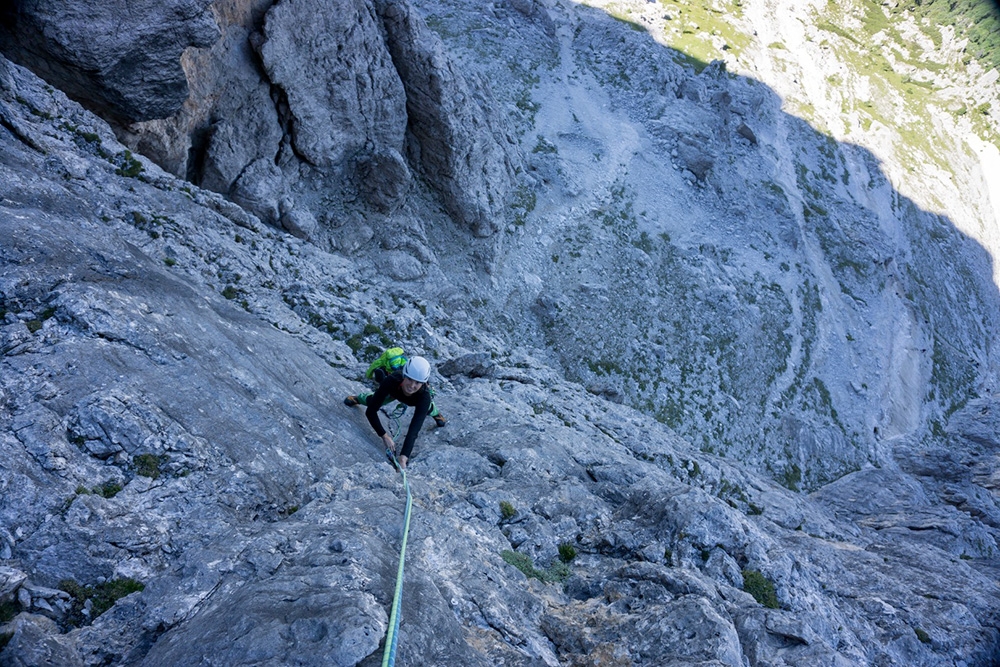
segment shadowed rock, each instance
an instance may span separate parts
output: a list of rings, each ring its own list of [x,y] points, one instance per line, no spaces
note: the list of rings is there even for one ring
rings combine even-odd
[[[111,1],[71,0],[48,2],[21,0],[0,16],[0,49],[12,59],[32,69],[52,84],[101,114],[125,122],[134,122],[166,117],[176,112],[188,96],[188,86],[179,58],[186,47],[209,47],[219,35],[208,0],[172,0],[168,2],[116,0]]]

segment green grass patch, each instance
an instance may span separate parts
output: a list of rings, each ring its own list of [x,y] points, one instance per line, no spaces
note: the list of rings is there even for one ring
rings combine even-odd
[[[818,28],[837,35],[854,43],[860,46],[862,42],[855,35],[826,20],[822,20],[817,23]]]
[[[744,580],[744,590],[753,596],[756,601],[765,607],[771,609],[779,609],[780,605],[777,598],[774,584],[768,579],[759,570],[745,569],[741,572]]]
[[[136,474],[153,479],[159,478],[161,474],[161,466],[169,460],[165,456],[148,453],[133,457],[132,464],[135,470]]]
[[[91,489],[92,493],[99,495],[107,499],[113,498],[115,496],[124,488],[116,482],[112,481],[108,481],[101,485]]]
[[[532,149],[532,153],[553,154],[558,154],[558,147],[541,135],[537,135],[537,142],[534,148]]]
[[[64,580],[59,583],[59,588],[69,594],[72,600],[71,609],[67,616],[68,623],[76,627],[87,624],[108,610],[120,599],[132,593],[144,590],[144,584],[131,578],[118,578],[93,586],[83,586],[72,580]],[[88,600],[92,601],[89,616],[84,613],[85,605]]]
[[[696,72],[700,72],[707,63],[724,57],[724,51],[737,56],[750,44],[752,38],[739,27],[739,19],[743,16],[742,3],[738,0],[723,1],[718,3],[691,3],[684,0],[659,0],[670,18],[664,25],[663,36],[669,46],[704,64],[700,68],[696,67]]]
[[[528,577],[537,579],[545,583],[560,583],[568,578],[571,573],[567,564],[563,562],[558,562],[545,569],[539,569],[535,567],[531,558],[528,555],[508,550],[500,553],[504,561],[515,567]]]
[[[631,19],[628,15],[628,13],[619,11],[609,10],[608,13],[612,18],[624,24],[634,31],[641,32],[645,32],[646,28],[640,23]]]

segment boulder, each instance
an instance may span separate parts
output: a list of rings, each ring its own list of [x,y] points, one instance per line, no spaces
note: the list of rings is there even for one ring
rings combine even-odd
[[[84,663],[76,646],[68,635],[61,634],[55,622],[45,616],[30,614],[21,614],[7,627],[6,631],[12,633],[6,645],[0,652],[0,664],[11,667],[40,667],[44,665],[60,665],[60,667],[82,667]]]
[[[449,377],[460,375],[465,375],[471,377],[481,377],[486,376],[495,368],[495,364],[492,360],[490,354],[486,352],[480,353],[471,353],[452,359],[446,361],[440,365],[439,370],[442,375]]]
[[[10,598],[24,582],[27,578],[26,574],[15,568],[0,566],[0,601]]]
[[[401,154],[393,148],[384,149],[365,153],[357,158],[354,172],[356,185],[363,198],[376,209],[385,213],[389,213],[398,207],[408,191],[412,179],[410,170]]]

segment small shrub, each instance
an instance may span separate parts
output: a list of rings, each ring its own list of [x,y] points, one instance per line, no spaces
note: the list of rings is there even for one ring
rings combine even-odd
[[[914,630],[917,637],[919,641],[926,644],[930,644],[932,641],[928,633],[920,628],[915,628]]]
[[[537,203],[537,195],[529,186],[520,186],[515,192],[512,197],[511,208],[515,211],[514,224],[520,226],[526,223],[528,214],[532,212],[535,208]]]
[[[504,561],[518,569],[529,578],[535,578],[545,583],[558,583],[563,581],[569,577],[571,573],[569,567],[564,563],[558,562],[548,569],[542,570],[535,567],[530,557],[525,554],[507,550],[500,553]]]
[[[558,545],[559,559],[564,563],[569,563],[577,557],[577,552],[574,546],[566,541]]]
[[[536,576],[536,571],[530,557],[524,554],[508,550],[505,550],[500,553],[504,561],[518,569],[528,577]]]
[[[118,167],[115,173],[120,176],[135,178],[139,176],[143,171],[143,166],[140,161],[134,157],[130,150],[126,149],[123,153],[117,156]]]
[[[132,461],[136,474],[153,479],[157,479],[161,473],[161,465],[166,462],[167,458],[149,453],[135,456]]]
[[[232,285],[227,285],[222,291],[222,295],[227,299],[231,300],[236,298],[239,293],[237,289]]]
[[[167,266],[171,267],[176,265],[177,264],[177,260],[173,257],[165,257],[164,262]]]
[[[83,586],[72,580],[64,580],[59,583],[59,588],[69,594],[73,600],[67,619],[71,625],[78,626],[88,623],[102,614],[113,606],[117,600],[130,594],[144,589],[144,584],[131,578],[120,578],[111,580],[96,586]],[[92,605],[89,618],[83,613],[86,600],[91,600]]]
[[[87,495],[91,493],[90,489],[82,485],[81,485],[77,487],[75,491],[77,495]]]
[[[12,632],[5,632],[0,634],[0,651],[2,651],[6,646],[8,644],[14,633]]]
[[[122,490],[122,486],[113,481],[109,481],[98,487],[93,487],[92,492],[108,499],[112,498]]]
[[[779,609],[780,605],[777,599],[775,588],[773,583],[757,570],[744,569],[742,573],[744,581],[744,590],[753,596],[756,601],[765,607],[771,609]]]
[[[42,321],[38,319],[33,319],[26,322],[26,325],[29,331],[33,334],[40,330],[43,325]]]
[[[572,575],[567,563],[561,562],[556,562],[549,568],[543,571],[542,581],[548,583],[561,583]]]
[[[506,501],[500,501],[499,506],[502,520],[507,521],[513,518],[516,514],[516,510],[510,502]]]

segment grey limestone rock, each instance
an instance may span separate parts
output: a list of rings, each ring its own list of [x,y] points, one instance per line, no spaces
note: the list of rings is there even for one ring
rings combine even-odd
[[[311,212],[300,207],[298,208],[290,204],[284,204],[288,200],[283,200],[279,205],[281,212],[280,222],[283,228],[299,238],[308,239],[312,237],[316,231],[318,226],[318,222]]]
[[[68,667],[83,667],[84,663],[74,641],[62,633],[55,622],[43,616],[35,614],[20,614],[10,625],[8,632],[12,633],[4,648],[0,652],[0,662],[11,667],[34,667],[42,665],[58,665]]]
[[[463,74],[447,53],[439,38],[429,30],[413,6],[401,0],[377,0],[376,4],[386,32],[388,49],[405,90],[408,131],[412,136],[411,159],[441,196],[443,205],[456,220],[469,228],[478,236],[489,236],[499,228],[502,211],[515,182],[515,172],[521,163],[520,151],[510,138],[510,130],[501,116],[495,113],[492,94],[485,80]]]
[[[260,55],[269,79],[285,93],[292,121],[292,139],[296,152],[311,164],[322,167],[338,167],[370,144],[378,150],[402,151],[407,122],[406,95],[384,39],[380,21],[370,0],[339,0],[335,2],[321,2],[313,0],[287,0],[273,6],[267,13]]]
[[[511,7],[528,18],[539,23],[542,27],[545,34],[551,37],[555,35],[556,27],[544,4],[541,0],[507,0]]]
[[[412,178],[410,170],[404,158],[395,148],[384,148],[373,152],[363,152],[355,158],[354,179],[364,199],[377,210],[384,213],[390,213],[400,206],[408,192]]]
[[[180,60],[181,53],[190,46],[207,47],[220,35],[207,0],[175,0],[171,2],[121,2],[19,2],[14,10],[8,12],[0,33],[0,49],[12,59],[31,68],[52,84],[101,113],[126,122],[141,121],[169,116],[178,110],[188,96],[188,85]]]
[[[4,566],[0,566],[0,600],[8,600],[12,598],[27,578],[26,574],[14,568]]]
[[[281,219],[280,202],[284,197],[284,185],[281,170],[270,160],[261,158],[248,165],[232,185],[231,196],[233,201],[267,224],[276,225]]]
[[[488,376],[495,366],[488,352],[481,352],[479,353],[471,353],[454,359],[450,359],[446,361],[439,366],[439,370],[444,376],[465,375],[471,377],[479,377]]]
[[[406,474],[412,495],[400,632],[402,663],[429,665],[991,665],[1000,646],[998,583],[997,293],[987,255],[939,216],[919,210],[880,173],[875,153],[834,141],[782,110],[778,92],[714,65],[699,74],[634,25],[665,29],[656,3],[628,3],[640,23],[628,24],[579,3],[339,2],[358,27],[321,13],[330,34],[295,28],[309,2],[235,2],[215,6],[228,36],[212,49],[184,57],[212,82],[211,67],[231,61],[237,78],[255,67],[245,40],[271,8],[275,42],[293,50],[300,35],[355,75],[398,75],[408,108],[403,133],[373,124],[360,131],[403,142],[359,142],[358,156],[387,156],[392,169],[364,195],[349,167],[314,167],[292,142],[293,107],[317,113],[334,99],[319,85],[305,104],[268,87],[260,72],[212,103],[211,82],[174,127],[179,136],[217,122],[217,140],[189,143],[216,186],[239,196],[247,209],[126,152],[107,124],[24,69],[0,58],[0,590],[4,665],[380,664],[403,534],[404,488],[360,409],[345,407],[342,397],[370,389],[362,374],[369,360],[391,342],[427,356],[441,372],[432,383],[448,428],[425,423]],[[551,151],[553,184],[572,167],[574,188],[544,186],[523,199],[513,228],[484,241],[467,232],[487,232],[519,149],[507,150],[485,107],[519,128],[514,144]],[[96,601],[70,600],[63,579],[96,588],[129,578],[145,585],[99,614]],[[672,165],[716,156],[693,186]],[[338,36],[375,58],[376,70],[335,51]],[[450,188],[468,197],[446,212],[437,197]],[[336,155],[332,133],[302,143]],[[557,30],[544,36],[534,12],[544,6]],[[436,155],[435,137],[455,142],[456,155]],[[757,144],[737,139],[741,119],[752,125]],[[323,64],[305,55],[306,69],[319,78]]]

